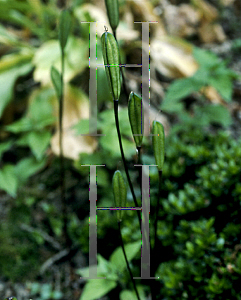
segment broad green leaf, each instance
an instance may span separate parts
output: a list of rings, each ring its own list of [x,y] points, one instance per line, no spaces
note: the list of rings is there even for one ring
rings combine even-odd
[[[71,24],[71,16],[68,10],[66,9],[61,12],[61,13],[59,25],[59,37],[60,45],[62,49],[63,51],[65,47],[66,46],[70,30]]]
[[[30,62],[32,55],[10,54],[12,55],[7,55],[3,57],[0,61],[0,99],[1,97],[0,106],[0,118],[2,115],[3,111],[8,103],[12,100],[14,90],[14,85],[18,77],[21,76],[28,74],[31,70],[33,66]]]
[[[45,160],[38,161],[33,157],[29,157],[21,160],[15,167],[15,173],[20,183],[22,184],[31,176],[43,168],[46,162]]]
[[[122,290],[120,294],[120,300],[138,300],[138,299],[134,290],[130,291],[131,290]],[[146,300],[145,294],[143,286],[138,285],[137,288],[137,290],[141,300]]]
[[[90,270],[95,268],[95,266],[91,266],[89,267],[81,268],[76,271],[77,274],[81,275],[81,277],[89,277]],[[98,271],[97,269],[97,274],[99,277]]]
[[[102,131],[105,136],[100,136],[100,143],[103,148],[107,151],[111,153],[111,156],[116,157],[120,157],[120,151],[115,122],[113,110],[106,110],[100,114],[100,120],[99,125]],[[133,146],[133,142],[125,138],[124,135],[131,136],[131,129],[128,117],[128,113],[126,108],[124,108],[119,110],[120,130],[122,135],[122,141],[125,155],[127,159],[131,158],[135,154],[135,150]]]
[[[61,97],[62,91],[62,86],[61,75],[57,69],[53,66],[52,65],[51,72],[51,79],[55,89],[58,99],[62,98]]]
[[[71,127],[76,130],[76,135],[85,134],[89,133],[89,119],[82,119],[75,125]]]
[[[98,261],[97,274],[99,274],[98,276],[106,277],[106,279],[113,280],[117,281],[118,280],[118,276],[114,267],[111,263],[112,262],[108,261],[105,259],[99,254],[96,256],[98,257]]]
[[[51,80],[50,75],[50,66],[54,65],[59,71],[61,68],[61,53],[58,40],[49,40],[41,45],[41,46],[36,52],[34,57],[33,62],[35,66],[34,76],[34,80],[43,84],[41,85],[49,85]],[[89,44],[82,40],[82,39],[71,36],[69,36],[67,44],[65,50],[65,57],[64,68],[65,72],[64,77],[64,81],[68,82],[83,71],[88,65],[88,56]]]
[[[54,93],[53,89],[49,88],[47,89],[43,89],[38,91],[34,96],[29,106],[27,117],[28,117],[32,120],[33,120],[35,130],[36,129],[41,129],[47,125],[51,125],[56,120],[53,116],[53,106],[51,102],[51,98],[54,94]]]
[[[175,112],[180,111],[183,107],[182,103],[179,102],[179,101],[197,90],[198,92],[203,85],[202,82],[197,82],[199,81],[193,80],[190,76],[190,78],[179,79],[175,81],[169,87],[163,102],[161,106],[162,109],[166,111],[171,111]]]
[[[17,197],[16,196],[18,185],[18,179],[16,175],[15,168],[13,165],[7,164],[3,166],[0,171],[0,189],[1,189],[7,192],[7,193],[13,197]]]
[[[214,76],[210,76],[210,85],[214,87],[222,97],[224,100],[231,101],[232,91],[232,81],[230,77],[226,74],[215,74]]]
[[[119,272],[124,272],[122,271],[126,268],[126,264],[123,252],[121,247],[119,247],[111,254],[110,259],[110,261],[116,268]],[[130,243],[124,246],[126,252],[127,260],[130,262],[137,254],[141,249],[141,241],[136,241],[138,242]]]
[[[24,117],[17,121],[12,124],[5,126],[6,130],[14,133],[18,133],[22,132],[29,131],[33,128],[33,121],[28,118]]]
[[[28,136],[28,140],[29,144],[30,147],[37,160],[38,160],[42,159],[44,152],[48,146],[51,138],[51,133],[48,131],[44,131],[40,132],[36,131],[31,131]]]
[[[206,68],[201,66],[195,73],[192,77],[190,77],[191,80],[195,87],[196,86],[200,86],[200,88],[204,86],[209,85],[210,70]]]
[[[8,141],[0,144],[0,160],[1,158],[3,153],[6,151],[12,146],[13,142],[14,141]]]
[[[218,123],[224,126],[228,126],[232,124],[232,119],[230,113],[227,108],[221,105],[206,105],[202,107],[195,107],[195,119],[196,123],[203,126],[208,125],[212,122]]]
[[[204,50],[197,47],[194,47],[193,51],[193,55],[196,60],[200,65],[201,66],[208,68],[215,66],[219,64],[221,60],[219,59],[217,55],[210,51]]]
[[[94,300],[99,298],[105,295],[117,286],[117,282],[112,280],[104,279],[89,279],[84,288],[83,292],[81,295],[80,300]]]
[[[115,269],[110,262],[105,259],[99,254],[97,255],[98,261],[97,272],[97,276],[102,277],[106,277],[106,279],[113,280],[118,280],[118,277],[115,271]],[[93,266],[89,266],[91,267],[82,268],[77,270],[77,273],[81,275],[83,277],[89,277],[89,273],[90,269],[96,268]]]

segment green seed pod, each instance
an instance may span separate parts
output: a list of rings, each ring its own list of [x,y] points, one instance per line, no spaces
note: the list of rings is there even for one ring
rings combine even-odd
[[[70,14],[68,10],[63,10],[61,13],[59,25],[59,38],[60,44],[62,51],[63,51],[67,43],[68,38],[71,25],[71,18]]]
[[[142,127],[144,123],[144,115],[143,104],[141,99],[138,95],[133,92],[131,92],[129,97],[128,108],[129,118],[133,135],[136,145],[136,147],[140,147],[142,143],[143,137],[143,132]]]
[[[119,21],[119,5],[118,0],[105,0],[106,7],[109,20],[109,22],[113,31],[118,27]]]
[[[154,154],[154,155],[158,170],[161,171],[162,171],[163,166],[164,162],[165,150],[165,138],[164,129],[163,125],[159,122],[157,121],[153,121],[152,130],[152,134],[154,134],[154,136],[152,136],[152,143]]]
[[[114,173],[112,183],[114,195],[114,200],[116,208],[117,207],[126,207],[127,191],[125,182],[123,177],[120,171],[118,170]],[[121,216],[122,211],[121,210],[117,210],[117,215],[118,221],[122,221]]]
[[[114,37],[111,33],[107,32],[103,33],[101,38],[102,44],[102,49],[105,66],[106,73],[108,78],[108,80],[113,97],[113,100],[119,100],[121,89],[121,80],[119,56],[119,48],[117,43]]]

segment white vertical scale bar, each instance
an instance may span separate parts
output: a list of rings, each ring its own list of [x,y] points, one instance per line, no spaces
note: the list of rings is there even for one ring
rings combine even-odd
[[[145,46],[147,46],[148,44],[148,48],[149,50],[149,22],[142,22],[142,100],[145,99],[148,101],[143,101],[144,109],[145,113],[144,124],[141,125],[148,131],[143,134],[147,136],[150,134],[150,122],[149,117],[150,99],[150,95],[149,91],[150,83],[149,62],[149,55],[150,54],[145,51]]]
[[[83,136],[105,136],[105,134],[98,134],[97,131],[97,112],[98,108],[97,103],[97,32],[96,27],[97,29],[97,23],[101,23],[99,22],[96,21],[92,22],[80,22],[83,23],[89,23],[89,69],[90,73],[89,82],[89,133],[85,134],[80,134]]]

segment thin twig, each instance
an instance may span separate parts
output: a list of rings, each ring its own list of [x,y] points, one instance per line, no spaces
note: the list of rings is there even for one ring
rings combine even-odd
[[[23,223],[19,225],[21,229],[30,233],[37,233],[47,242],[54,248],[57,250],[61,250],[62,247],[61,246],[56,240],[45,232],[40,229],[37,229],[26,224]]]
[[[59,106],[59,138],[60,158],[60,178],[61,198],[62,207],[63,227],[63,232],[66,248],[69,244],[69,239],[67,231],[67,206],[65,194],[65,170],[63,152],[63,121],[64,101],[64,83],[63,79],[64,73],[64,50],[62,50],[61,57],[61,90],[62,88]]]

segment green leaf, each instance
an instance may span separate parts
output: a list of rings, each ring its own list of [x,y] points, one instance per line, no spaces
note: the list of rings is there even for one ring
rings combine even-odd
[[[210,51],[204,50],[197,47],[194,47],[193,51],[193,55],[196,60],[199,64],[201,66],[206,68],[210,68],[219,65],[221,60],[219,59],[217,55]]]
[[[53,116],[53,106],[51,102],[51,98],[54,94],[54,91],[50,88],[46,89],[45,89],[38,91],[33,100],[30,104],[29,109],[27,115],[29,118],[33,120],[35,130],[36,129],[41,129],[48,125],[52,125],[55,120]]]
[[[180,111],[183,107],[183,104],[179,102],[179,101],[192,93],[196,91],[198,91],[203,87],[203,83],[193,79],[192,77],[188,78],[180,79],[174,81],[169,87],[162,104],[161,106],[163,110],[172,112],[176,112]]]
[[[206,105],[202,107],[195,107],[195,123],[200,124],[198,125],[204,126],[208,125],[213,122],[218,123],[224,126],[228,126],[232,124],[232,118],[228,109],[221,105]]]
[[[50,68],[53,64],[59,71],[61,68],[61,53],[58,41],[56,40],[49,40],[44,43],[36,50],[33,61],[35,65],[34,80],[41,83],[45,86],[48,85],[51,79],[50,76],[51,75]],[[64,73],[65,71],[64,78],[67,83],[72,79],[78,74],[82,73],[88,65],[88,56],[89,44],[83,40],[77,37],[69,36],[65,50]]]
[[[140,97],[136,94],[132,92],[131,92],[129,97],[128,108],[129,119],[131,126],[132,132],[136,145],[136,147],[140,147],[142,143],[143,137],[143,133],[144,115],[144,111],[142,101]]]
[[[0,145],[0,160],[1,158],[3,153],[6,151],[12,146],[13,142],[14,141],[10,141],[2,143]]]
[[[33,55],[11,54],[12,55],[7,55],[3,57],[0,61],[0,93],[1,97],[0,106],[0,118],[6,106],[11,100],[13,96],[14,89],[14,85],[18,77],[21,76],[25,75],[29,73],[33,67],[31,63],[29,61],[31,60],[32,56]]]
[[[115,269],[112,265],[111,262],[108,261],[99,254],[97,256],[98,259],[97,274],[98,277],[106,277],[106,279],[108,279],[116,281],[118,280],[118,277],[115,271]],[[77,270],[77,274],[79,274],[83,277],[89,277],[89,273],[91,269],[95,268],[97,266],[89,266],[91,267],[82,268]]]
[[[119,247],[111,254],[110,259],[110,261],[116,268],[119,272],[124,272],[122,271],[126,268],[126,264],[123,252],[121,247]],[[137,241],[133,243],[130,243],[124,246],[126,252],[127,260],[130,262],[137,254],[141,249],[141,241]]]
[[[97,299],[107,294],[110,290],[114,289],[117,285],[116,281],[105,279],[89,279],[84,288],[83,292],[81,295],[80,300],[92,300]]]
[[[69,11],[66,9],[61,12],[59,27],[59,38],[60,44],[62,51],[63,51],[67,43],[68,38],[70,30],[71,24],[71,17]]]
[[[134,290],[130,291],[131,290],[122,290],[120,294],[120,300],[136,300],[138,299]],[[138,285],[137,288],[137,290],[141,300],[146,300],[145,294],[143,286]]]
[[[28,131],[32,129],[33,128],[33,124],[31,120],[28,118],[23,118],[18,121],[17,121],[10,125],[8,125],[5,127],[7,131],[9,131],[13,133],[18,133]]]
[[[51,134],[49,131],[45,131],[39,132],[37,131],[33,131],[29,133],[28,137],[29,145],[31,149],[37,160],[38,160],[42,159],[44,152],[49,144],[51,138]]]
[[[191,242],[187,241],[186,243],[186,247],[189,253],[192,254],[194,253],[194,246]]]
[[[115,158],[120,156],[120,151],[118,139],[116,131],[114,115],[113,110],[107,110],[100,113],[100,122],[98,123],[99,127],[105,135],[100,137],[100,144],[104,149],[110,153],[111,157],[115,157]],[[120,125],[120,129],[122,137],[122,141],[125,155],[126,159],[130,159],[135,154],[135,150],[133,147],[133,142],[124,137],[126,136],[130,137],[132,133],[131,128],[128,117],[128,113],[126,108],[121,108],[118,113],[120,121],[121,119]]]
[[[60,99],[62,94],[62,86],[61,75],[57,69],[53,66],[51,68],[51,79],[55,89],[58,99]]]
[[[218,73],[213,76],[210,76],[210,85],[214,87],[220,94],[224,99],[230,102],[231,101],[232,91],[232,81],[228,74],[223,73],[223,74]]]
[[[13,165],[7,164],[5,165],[4,165],[0,171],[0,188],[5,191],[10,195],[13,197],[17,197],[16,196],[18,185],[18,179],[15,172],[15,168]]]
[[[76,135],[85,134],[89,133],[89,119],[81,119],[78,123],[72,126],[72,128],[76,130]]]
[[[15,173],[17,177],[19,182],[22,184],[31,176],[43,168],[46,162],[45,160],[38,161],[33,157],[27,157],[29,158],[22,159],[15,167]]]

